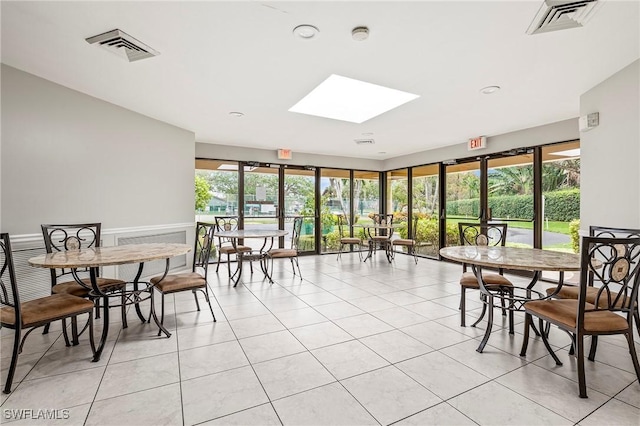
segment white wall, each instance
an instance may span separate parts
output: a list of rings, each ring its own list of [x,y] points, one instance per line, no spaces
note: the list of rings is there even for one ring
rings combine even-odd
[[[584,94],[580,97],[580,116],[598,111],[600,122],[599,126],[587,132],[581,133],[581,228],[584,232],[591,225],[597,225],[636,228],[640,228],[640,60],[637,60]]]
[[[2,64],[1,79],[2,100],[0,214],[3,232],[14,234],[39,234],[41,223],[102,222],[104,229],[193,223],[194,133],[170,125],[133,112]]]
[[[460,144],[389,159],[384,162],[384,170],[391,170],[409,166],[413,166],[433,163],[449,159],[458,159],[504,151],[514,148],[520,148],[579,139],[578,119],[576,118],[499,135],[487,137],[487,148],[481,150],[467,151],[467,140]]]

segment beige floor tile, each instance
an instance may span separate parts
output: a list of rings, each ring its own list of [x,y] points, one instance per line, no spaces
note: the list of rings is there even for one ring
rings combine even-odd
[[[476,425],[476,423],[455,409],[445,402],[444,402],[402,420],[394,424],[399,426],[412,425],[419,426],[432,425],[471,426]]]
[[[394,367],[390,366],[341,381],[350,394],[354,396],[358,402],[382,424],[389,424],[424,410],[441,402],[439,398]]]
[[[433,348],[398,330],[395,330],[366,337],[358,340],[391,363],[395,363],[433,351]]]
[[[339,380],[360,374],[389,365],[389,363],[357,340],[341,343],[313,350],[312,354]]]
[[[289,355],[306,351],[306,349],[288,330],[282,331],[241,339],[239,341],[247,357],[251,363],[257,363]]]
[[[343,425],[347,426],[356,425],[378,425],[375,419],[337,382],[278,400],[273,403],[278,414],[284,425]]]
[[[241,411],[209,421],[200,424],[205,425],[236,426],[258,425],[263,426],[280,426],[281,423],[271,404],[269,403]]]

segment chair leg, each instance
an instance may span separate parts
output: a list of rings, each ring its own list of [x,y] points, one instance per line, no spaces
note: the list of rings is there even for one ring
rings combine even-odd
[[[44,326],[42,334],[44,335],[48,334],[50,326],[50,323],[49,323]]]
[[[14,343],[12,352],[12,356],[5,385],[3,392],[6,394],[10,394],[13,380],[17,365],[17,362],[19,354],[19,350],[21,338],[21,328],[18,324],[14,331]]]
[[[66,319],[62,319],[61,321],[62,325],[63,336],[67,347],[71,346],[70,340],[69,340],[67,328],[66,323]]]
[[[466,289],[465,287],[461,287],[461,291],[460,308],[459,308],[461,312],[461,325],[462,327],[466,327],[465,311],[466,307]]]
[[[529,342],[529,333],[530,327],[532,320],[531,314],[525,312],[525,316],[524,331],[523,341],[520,354],[521,357],[525,357]]]
[[[290,258],[290,261],[292,268],[294,276],[296,275],[295,265],[294,262],[293,258]]]
[[[101,302],[100,298],[97,298],[95,303],[96,303],[95,315],[95,319],[100,319],[101,314],[100,313],[100,306]]]
[[[79,343],[78,332],[77,321],[77,317],[75,316],[71,318],[72,336],[72,342],[73,346],[77,346]]]
[[[220,264],[220,260],[222,255],[223,254],[218,251],[217,261],[216,272],[217,273],[218,273]]]
[[[625,334],[625,336],[629,345],[629,350],[634,366],[634,367],[638,381],[640,382],[640,365],[634,343],[632,327],[630,327],[629,332]]]
[[[556,365],[560,366],[563,365],[551,347],[549,343],[545,333],[541,333],[540,335],[545,346],[549,353],[552,357],[556,363]],[[544,323],[542,319],[539,319],[539,326],[541,330],[544,330]]]
[[[201,311],[200,310],[199,302],[197,297],[196,290],[193,290],[192,292],[196,303],[197,309],[197,311]]]
[[[230,267],[231,269],[230,262],[230,255],[231,254],[227,253],[227,263],[228,273],[229,279],[231,276],[231,271]]]
[[[123,329],[129,328],[128,327],[127,319],[126,304],[126,288],[122,288],[121,303],[121,309],[122,325]]]
[[[336,260],[337,260],[341,259],[342,249],[343,249],[343,245],[341,242],[339,249]]]
[[[579,386],[579,394],[580,398],[587,398],[586,383],[585,371],[584,358],[584,345],[583,336],[579,335],[576,339],[577,353],[577,363]]]
[[[590,350],[588,357],[588,360],[593,361],[595,361],[595,356],[597,348],[598,339],[598,335],[592,335],[592,338]]]
[[[217,322],[215,315],[213,311],[212,306],[210,301],[210,297],[208,293],[208,285],[203,292],[205,297],[205,299],[209,306],[213,318],[213,322]]]

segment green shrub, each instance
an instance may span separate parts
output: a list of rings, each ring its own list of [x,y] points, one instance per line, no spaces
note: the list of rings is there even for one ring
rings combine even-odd
[[[580,248],[580,237],[579,233],[580,227],[580,219],[575,219],[577,220],[573,220],[569,223],[569,227],[570,233],[572,246],[574,253],[578,253]]]
[[[570,189],[545,193],[545,219],[555,221],[568,222],[580,217],[580,189]],[[533,197],[529,195],[513,195],[509,196],[491,196],[492,217],[496,218],[529,219],[533,218],[534,207],[533,206]],[[466,200],[447,201],[447,215],[452,216],[472,216],[474,212],[479,212],[479,199],[464,199]]]

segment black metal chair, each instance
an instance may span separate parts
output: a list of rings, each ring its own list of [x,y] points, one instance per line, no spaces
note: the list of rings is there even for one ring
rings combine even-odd
[[[393,231],[389,231],[380,229],[374,229],[374,233],[369,235],[369,239],[370,251],[374,252],[379,248],[383,249],[387,251],[390,250],[390,238]],[[393,225],[394,218],[393,214],[381,214],[377,213],[372,215],[373,224],[380,225]]]
[[[168,274],[166,273],[162,276],[151,278],[150,282],[154,285],[154,289],[161,293],[161,316],[160,323],[163,324],[165,312],[165,295],[186,291],[192,291],[196,304],[197,310],[200,311],[199,300],[198,302],[197,291],[202,292],[213,316],[214,323],[217,321],[211,305],[209,291],[207,281],[208,267],[214,238],[213,234],[215,229],[215,225],[211,223],[197,222],[192,268],[192,272],[176,274]],[[160,329],[157,336],[161,335]],[[154,303],[152,296],[152,303]]]
[[[602,226],[589,226],[589,235],[593,237],[626,238],[636,238],[640,237],[640,229],[621,228]],[[546,290],[547,295],[559,299],[577,299],[580,291],[580,286],[573,284],[564,284],[559,287],[551,287]],[[588,285],[586,291],[586,301],[595,305],[600,289],[594,285],[594,277],[593,272],[590,272],[587,278]],[[640,334],[640,316],[637,302],[633,307],[633,314],[637,330]],[[595,359],[595,354],[597,347],[597,336],[593,336],[590,353],[588,359],[592,361]],[[611,291],[611,297],[615,299],[618,295],[616,291]],[[633,262],[637,263],[640,259],[634,257]],[[606,300],[602,299],[600,303],[606,304]],[[571,353],[575,350],[572,346]]]
[[[75,321],[77,315],[88,314],[88,325],[91,335],[90,342],[93,350],[93,317],[92,313],[94,306],[93,302],[84,298],[62,293],[22,302],[20,298],[11,248],[10,238],[7,233],[1,233],[0,238],[0,306],[0,325],[14,330],[14,338],[12,356],[3,392],[6,394],[10,393],[19,355],[22,351],[25,340],[30,333],[37,328],[61,319],[66,345],[70,346],[66,331],[66,318],[71,318]],[[27,330],[23,337],[22,334],[23,330]]]
[[[280,249],[281,248],[271,249],[266,252],[266,256],[270,263],[268,276],[273,277],[273,263],[274,259],[290,259],[292,265],[294,277],[296,274],[296,266],[301,280],[302,276],[300,269],[298,260],[299,246],[299,242],[303,219],[302,217],[295,217],[293,224],[292,236],[291,241],[291,245],[289,249],[286,248]]]
[[[391,240],[391,256],[393,260],[395,257],[395,247],[401,247],[405,248],[408,254],[413,256],[416,265],[418,261],[417,252],[417,239],[418,215],[413,218],[411,233],[410,238],[399,238]]]
[[[240,245],[234,246],[234,241],[230,238],[218,237],[218,241],[217,250],[218,250],[217,259],[216,273],[218,273],[222,255],[225,254],[227,258],[227,264],[229,277],[231,277],[230,258],[232,254],[235,255],[239,251],[246,252],[250,252],[252,251],[251,247]],[[215,218],[215,232],[224,231],[234,231],[238,229],[239,220],[237,216],[219,216]],[[250,263],[251,272],[253,272],[253,265]]]
[[[50,253],[101,247],[101,223],[86,223],[84,224],[42,224],[41,229],[44,240],[46,253]],[[67,294],[90,299],[96,304],[96,318],[101,317],[99,308],[100,298],[92,295],[89,289],[92,285],[89,277],[81,278],[86,287],[73,280],[71,269],[50,269],[51,275],[52,294]],[[121,310],[123,328],[127,328],[125,296],[124,291],[127,282],[117,279],[97,277],[96,282],[99,288],[105,292],[113,292],[122,291]],[[76,322],[72,320],[73,342],[76,346],[78,334]],[[80,276],[90,273],[87,268],[75,272]],[[48,332],[48,326],[45,326],[44,334]]]
[[[584,357],[584,336],[592,336],[622,334],[626,337],[637,378],[640,382],[640,367],[633,340],[633,318],[637,308],[638,292],[640,285],[640,237],[617,238],[597,237],[590,236],[582,238],[580,283],[577,299],[552,299],[538,300],[525,303],[525,333],[520,356],[525,356],[529,340],[528,335],[533,316],[538,317],[540,329],[543,329],[543,321],[549,322],[569,334],[576,349],[579,389],[580,398],[587,398]],[[543,343],[558,365],[563,365],[550,346],[545,333],[541,333]],[[589,287],[598,289],[594,298],[589,298]],[[592,344],[591,352],[595,351]]]
[[[507,233],[507,223],[486,224],[478,223],[468,223],[460,222],[458,225],[460,245],[493,246],[505,246]],[[479,290],[478,278],[471,272],[467,272],[468,265],[463,263],[463,274],[460,280],[461,292],[460,306],[461,316],[461,326],[466,326],[465,316],[466,312],[466,289]],[[486,285],[499,287],[502,289],[513,286],[512,282],[503,276],[503,270],[499,269],[498,274],[494,273],[487,273],[483,272],[482,276]],[[487,303],[483,303],[482,311],[479,317],[471,326],[474,327],[483,319],[487,308]],[[513,311],[509,310],[509,332],[513,334]],[[506,316],[506,310],[504,304],[504,299],[502,299],[502,315]]]
[[[337,260],[341,258],[344,246],[349,246],[358,245],[358,252],[360,260],[362,260],[362,254],[361,250],[362,246],[362,240],[357,237],[351,237],[349,234],[349,225],[347,220],[345,216],[341,215],[337,215],[338,223],[338,227],[340,239],[340,245]]]

